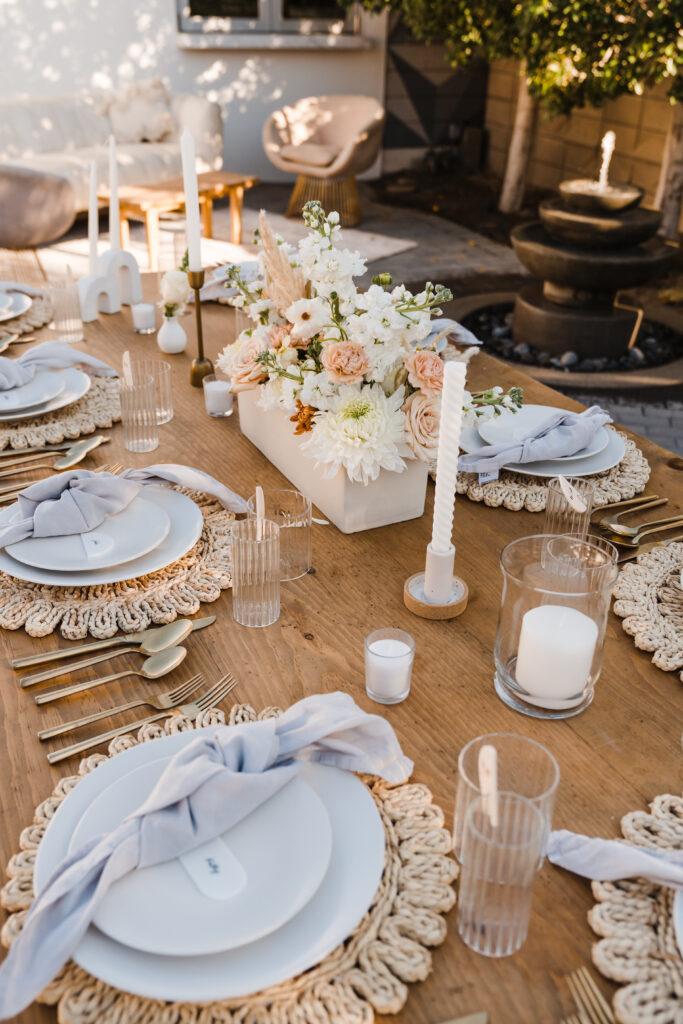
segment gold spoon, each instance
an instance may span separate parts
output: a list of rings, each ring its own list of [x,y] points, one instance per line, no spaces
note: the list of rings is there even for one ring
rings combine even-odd
[[[96,656],[21,677],[20,684],[24,689],[64,674],[68,674],[78,669],[85,668],[128,653],[136,653],[146,656],[152,655],[178,645],[193,631],[193,623],[189,620],[177,620],[157,629],[150,638],[136,647],[126,647],[120,650],[110,651]]]
[[[148,679],[157,679],[177,668],[183,661],[187,652],[184,647],[171,647],[146,659],[139,670],[127,670],[114,674],[83,682],[38,695],[34,698],[37,705],[48,703],[63,697],[98,687],[109,682],[128,676],[136,676]]]

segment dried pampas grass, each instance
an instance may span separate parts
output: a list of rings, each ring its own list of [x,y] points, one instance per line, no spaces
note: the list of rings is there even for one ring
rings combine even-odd
[[[265,211],[261,210],[259,216],[259,230],[264,259],[265,279],[265,292],[281,314],[293,303],[306,296],[306,284],[300,269],[291,265],[287,254],[278,243],[267,219]]]

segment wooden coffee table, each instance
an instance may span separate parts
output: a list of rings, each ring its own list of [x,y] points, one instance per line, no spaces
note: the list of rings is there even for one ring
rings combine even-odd
[[[158,270],[160,241],[159,230],[160,214],[184,210],[185,204],[183,181],[181,177],[148,185],[119,187],[119,237],[121,246],[127,249],[130,239],[129,220],[142,221],[145,225],[150,270]],[[256,176],[248,176],[220,171],[203,172],[198,175],[198,192],[203,224],[203,236],[213,238],[212,216],[214,199],[229,195],[231,224],[230,241],[240,245],[242,238],[242,207],[244,190],[258,184],[259,180]],[[109,203],[109,192],[103,192],[97,198]]]

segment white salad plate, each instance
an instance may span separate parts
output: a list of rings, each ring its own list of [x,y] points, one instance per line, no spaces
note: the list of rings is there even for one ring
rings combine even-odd
[[[522,464],[511,463],[502,468],[524,475],[535,477],[553,477],[561,473],[567,476],[578,476],[591,475],[606,471],[618,464],[623,459],[625,452],[625,443],[616,431],[607,429],[608,439],[607,445],[601,452],[586,458],[549,460]],[[464,423],[460,441],[461,449],[467,453],[483,453],[488,446],[480,436],[475,425]]]
[[[32,537],[7,546],[6,551],[10,556],[26,565],[53,571],[77,572],[119,566],[143,556],[159,546],[170,533],[171,523],[167,512],[157,504],[138,495],[128,506],[93,530],[80,534],[38,538]],[[15,511],[10,521],[21,518],[19,512],[14,505]]]
[[[348,937],[364,916],[375,897],[384,869],[384,830],[374,800],[363,783],[353,773],[311,763],[301,771],[300,779],[312,787],[324,804],[332,828],[332,852],[327,873],[311,900],[283,927],[254,942],[229,951],[204,956],[170,957],[146,953],[116,942],[91,925],[72,958],[77,964],[108,984],[143,997],[171,1001],[208,1002],[248,995],[289,979],[317,963]],[[90,805],[122,774],[161,758],[169,759],[205,730],[196,730],[142,743],[105,762],[83,778],[60,805],[38,849],[35,871],[36,890],[41,892],[55,866],[67,855],[73,831]]]
[[[5,311],[9,309],[12,305],[12,294],[9,293],[3,290],[0,290],[0,313]]]
[[[556,407],[551,407],[531,404],[522,406],[515,414],[510,410],[502,412],[499,416],[477,422],[477,429],[480,436],[489,446],[521,440],[539,430],[553,415],[559,411]],[[588,458],[604,450],[609,441],[609,433],[602,425],[595,433],[588,446],[572,455],[560,456],[550,461],[564,461]]]
[[[246,945],[280,928],[308,902],[326,875],[332,851],[332,832],[329,818],[320,797],[302,780],[295,778],[226,834],[178,859],[130,873],[113,885],[98,908],[92,923],[104,934],[126,946],[154,954],[191,956],[215,953]],[[102,832],[112,831],[151,793],[168,763],[167,758],[141,765],[114,781],[88,808],[73,833],[68,852]]]
[[[147,485],[144,489],[144,498],[166,513],[170,522],[170,529],[164,540],[150,551],[121,565],[78,571],[50,570],[25,564],[14,559],[4,550],[0,548],[0,570],[15,578],[30,582],[53,586],[90,586],[118,582],[139,577],[159,570],[177,561],[193,547],[201,535],[203,519],[200,509],[189,497],[173,489],[155,485]],[[16,511],[16,505],[0,510],[0,526],[7,525]]]
[[[50,401],[65,390],[66,384],[64,376],[60,371],[44,370],[36,373],[32,380],[24,385],[0,391],[0,412],[22,411]]]
[[[3,305],[3,307],[0,311],[0,321],[6,321],[24,314],[31,308],[32,300],[28,295],[20,292],[2,292],[0,294],[4,300],[5,296],[9,296],[10,302],[7,306]]]
[[[92,382],[88,374],[75,368],[59,369],[51,372],[56,376],[60,375],[65,387],[53,398],[23,411],[5,412],[0,411],[0,422],[37,417],[70,405],[82,398],[90,389]]]

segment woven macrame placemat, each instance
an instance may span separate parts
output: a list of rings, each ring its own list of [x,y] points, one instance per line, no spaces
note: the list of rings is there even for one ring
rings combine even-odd
[[[463,495],[476,502],[482,502],[491,507],[503,506],[507,509],[517,511],[525,509],[532,512],[540,512],[545,510],[550,477],[531,477],[502,469],[497,480],[484,484],[478,484],[478,475],[473,473],[459,473],[457,480],[457,493]],[[645,489],[651,470],[645,456],[632,440],[620,433],[626,445],[625,455],[619,464],[608,471],[590,476],[595,486],[594,503],[596,507],[633,497]]]
[[[124,993],[100,981],[70,961],[40,996],[39,1002],[57,1006],[59,1024],[257,1024],[371,1024],[375,1013],[392,1014],[400,1012],[408,997],[408,983],[424,980],[431,971],[431,948],[442,943],[446,935],[444,915],[456,902],[452,884],[458,869],[450,854],[451,840],[441,809],[433,804],[430,790],[422,784],[389,785],[374,777],[363,778],[375,802],[384,827],[386,845],[384,873],[372,906],[354,932],[320,963],[295,978],[251,996],[218,1003],[197,1005],[159,1002]],[[37,848],[60,803],[83,777],[107,758],[96,754],[82,760],[78,775],[61,779],[51,796],[37,807],[33,823],[20,834],[20,852],[11,859],[7,869],[9,879],[0,896],[0,902],[10,914],[1,932],[2,943],[8,948],[20,930],[33,898],[33,873]],[[192,730],[193,724],[183,717],[173,716],[164,723],[147,724],[136,736],[117,737],[108,748],[110,758],[131,746],[175,732]],[[280,715],[279,709],[269,708],[258,714],[246,704],[231,708],[229,725]],[[196,728],[226,723],[223,712],[213,709],[197,719]]]
[[[598,902],[588,914],[589,924],[602,939],[592,947],[592,960],[602,974],[623,986],[615,994],[613,1004],[616,1017],[621,1024],[680,1024],[683,1020],[683,951],[677,947],[672,918],[674,891],[641,879],[612,882],[592,882],[592,891]],[[622,834],[631,844],[659,850],[683,850],[683,800],[680,796],[660,795],[651,803],[650,812],[638,811],[627,814],[621,821]]]
[[[634,638],[636,646],[641,650],[654,652],[652,662],[665,671],[683,670],[683,588],[681,584],[681,573],[683,569],[683,543],[673,542],[667,545],[639,555],[637,561],[629,563],[621,570],[614,588],[614,612],[621,617],[624,630]]]
[[[40,296],[33,299],[31,307],[25,314],[0,323],[0,341],[14,334],[27,334],[47,324],[52,320],[53,306],[49,297]]]
[[[235,516],[207,496],[177,487],[200,505],[204,521],[202,533],[198,542],[186,555],[166,568],[150,574],[118,583],[85,587],[57,587],[21,581],[0,572],[0,628],[17,629],[23,627],[30,636],[45,636],[59,627],[62,635],[69,640],[82,639],[89,634],[97,638],[109,638],[119,631],[134,632],[196,613],[202,603],[217,601],[222,590],[231,587],[231,525]]]
[[[82,399],[62,409],[33,418],[7,423],[0,423],[0,450],[9,447],[16,449],[60,443],[66,439],[74,439],[99,429],[109,428],[121,418],[119,385],[118,378],[93,377],[90,389]]]

